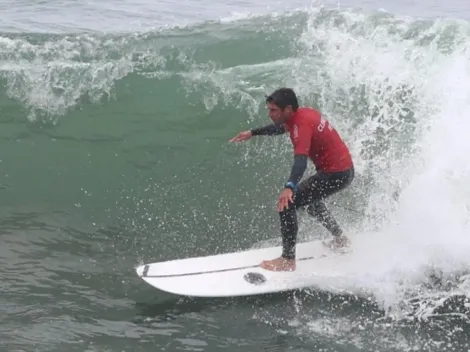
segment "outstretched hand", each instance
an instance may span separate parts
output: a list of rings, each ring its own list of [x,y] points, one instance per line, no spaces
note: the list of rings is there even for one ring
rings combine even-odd
[[[229,140],[231,142],[239,142],[247,140],[251,138],[252,136],[252,132],[248,130],[249,131],[244,131],[240,132],[237,136],[234,137]]]

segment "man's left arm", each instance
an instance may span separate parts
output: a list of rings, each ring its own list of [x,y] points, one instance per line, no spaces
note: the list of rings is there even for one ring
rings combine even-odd
[[[307,159],[308,159],[307,155],[299,154],[295,155],[294,156],[294,162],[292,166],[291,172],[287,184],[286,182],[286,187],[289,188],[294,189],[298,183],[301,179],[306,169],[307,165]]]
[[[312,132],[312,128],[307,125],[298,125],[298,133],[297,137],[293,140],[294,148],[294,161],[288,181],[285,186],[294,190],[296,186],[302,177],[306,169],[308,157],[311,145]]]

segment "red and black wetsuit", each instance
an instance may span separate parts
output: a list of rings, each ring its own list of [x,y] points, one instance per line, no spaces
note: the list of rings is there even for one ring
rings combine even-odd
[[[322,117],[320,112],[311,108],[299,108],[291,118],[282,126],[270,125],[252,130],[252,135],[276,135],[288,132],[294,148],[294,164],[288,181],[285,186],[294,190],[294,203],[280,213],[283,248],[283,258],[295,259],[295,249],[298,227],[296,213],[297,208],[306,206],[309,213],[317,218],[334,236],[342,235],[342,230],[324,204],[323,199],[349,186],[354,177],[354,168],[351,155],[348,148],[337,132],[326,119]],[[312,161],[317,171],[314,175],[299,183],[305,171],[308,158]]]

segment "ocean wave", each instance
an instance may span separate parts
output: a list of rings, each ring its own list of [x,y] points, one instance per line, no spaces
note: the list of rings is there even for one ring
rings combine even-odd
[[[469,53],[469,25],[465,22],[401,18],[382,12],[367,15],[359,11],[319,9],[284,16],[264,16],[232,21],[215,22],[149,32],[128,34],[0,35],[0,112],[11,111],[32,121],[57,123],[71,112],[127,100],[135,114],[149,106],[161,115],[170,115],[175,108],[183,106],[189,110],[192,104],[201,104],[205,113],[230,109],[246,114],[251,122],[259,121],[264,94],[281,85],[293,86],[304,103],[319,107],[345,137],[353,152],[358,174],[354,187],[345,192],[349,207],[356,209],[357,213],[343,216],[343,220],[358,231],[380,230],[384,235],[372,239],[362,255],[369,258],[367,264],[358,259],[358,272],[372,266],[383,266],[386,277],[374,277],[367,284],[376,291],[376,297],[387,310],[390,306],[406,311],[403,305],[416,305],[413,295],[422,302],[432,302],[433,291],[414,290],[415,285],[428,279],[423,269],[432,262],[441,270],[452,272],[455,264],[459,269],[470,267],[467,257],[460,250],[469,244],[465,239],[468,217],[466,210],[470,196],[465,190],[470,171],[465,165],[470,146],[466,141],[465,113],[468,109]],[[271,153],[269,147],[261,145],[258,152],[264,154],[267,168]],[[308,223],[302,227],[304,237],[310,232]],[[171,117],[188,120],[191,113]],[[470,294],[461,282],[462,293]],[[446,250],[435,251],[440,246]]]

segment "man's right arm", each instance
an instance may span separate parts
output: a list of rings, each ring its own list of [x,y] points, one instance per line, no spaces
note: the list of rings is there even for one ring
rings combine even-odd
[[[284,125],[281,125],[271,124],[266,126],[253,129],[251,129],[252,136],[261,135],[278,135],[282,134],[286,132]]]

